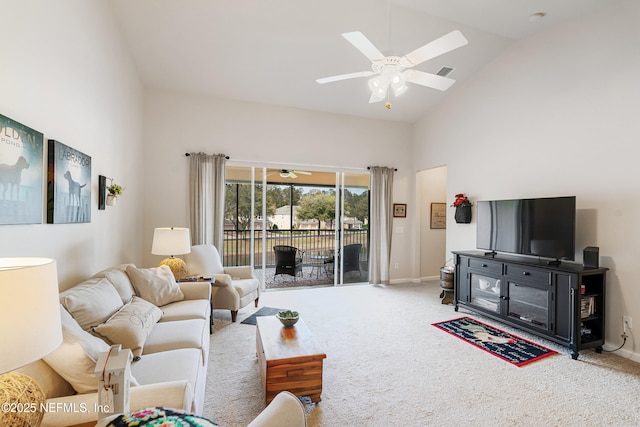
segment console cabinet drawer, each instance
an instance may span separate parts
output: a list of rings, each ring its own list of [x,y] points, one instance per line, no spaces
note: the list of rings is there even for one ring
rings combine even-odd
[[[471,258],[469,261],[469,267],[474,269],[496,274],[498,275],[502,275],[502,263],[497,262]]]
[[[551,280],[552,272],[529,267],[525,266],[506,264],[505,267],[505,275],[512,279],[517,280],[524,280],[549,285],[551,284]]]

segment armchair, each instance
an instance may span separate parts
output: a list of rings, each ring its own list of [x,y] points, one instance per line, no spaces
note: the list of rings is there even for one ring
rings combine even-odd
[[[236,321],[238,310],[254,301],[257,308],[260,292],[259,280],[253,275],[253,266],[223,267],[218,251],[215,246],[208,244],[192,246],[190,253],[184,255],[184,259],[187,266],[187,275],[192,276],[213,276],[217,283],[212,298],[212,309],[226,309],[231,311],[231,318],[232,322]]]

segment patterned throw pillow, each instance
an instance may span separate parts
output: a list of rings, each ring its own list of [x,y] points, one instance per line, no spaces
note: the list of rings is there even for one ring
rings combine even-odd
[[[217,424],[208,419],[179,410],[160,407],[149,408],[125,414],[120,415],[109,423],[107,427],[151,426],[155,426],[170,427],[174,426],[195,427],[202,427],[217,426]]]

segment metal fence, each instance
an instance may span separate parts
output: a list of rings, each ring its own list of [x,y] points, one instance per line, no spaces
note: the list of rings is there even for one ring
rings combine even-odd
[[[334,250],[336,235],[335,230],[269,230],[265,232],[257,229],[254,233],[254,268],[262,267],[262,240],[267,239],[266,250],[266,267],[275,267],[275,254],[272,246],[281,245],[293,246],[305,252],[303,262],[308,262],[311,254],[322,252],[328,253]],[[225,266],[249,265],[251,246],[250,231],[246,230],[239,231],[231,230],[224,230],[224,240],[223,261]],[[356,230],[343,230],[344,245],[360,243],[362,247],[360,254],[360,261],[368,261],[369,229],[358,229]]]

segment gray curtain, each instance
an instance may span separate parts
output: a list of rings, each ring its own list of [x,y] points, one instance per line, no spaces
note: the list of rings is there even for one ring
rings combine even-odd
[[[394,172],[393,168],[375,166],[370,168],[370,190],[371,194],[370,235],[370,253],[369,276],[369,283],[374,284],[388,284],[390,277],[390,261],[392,234],[393,216],[393,196],[392,192]]]
[[[226,157],[222,154],[207,155],[202,153],[191,153],[189,169],[190,225],[192,244],[213,244],[222,256],[223,248],[223,243],[225,187],[225,171]]]

